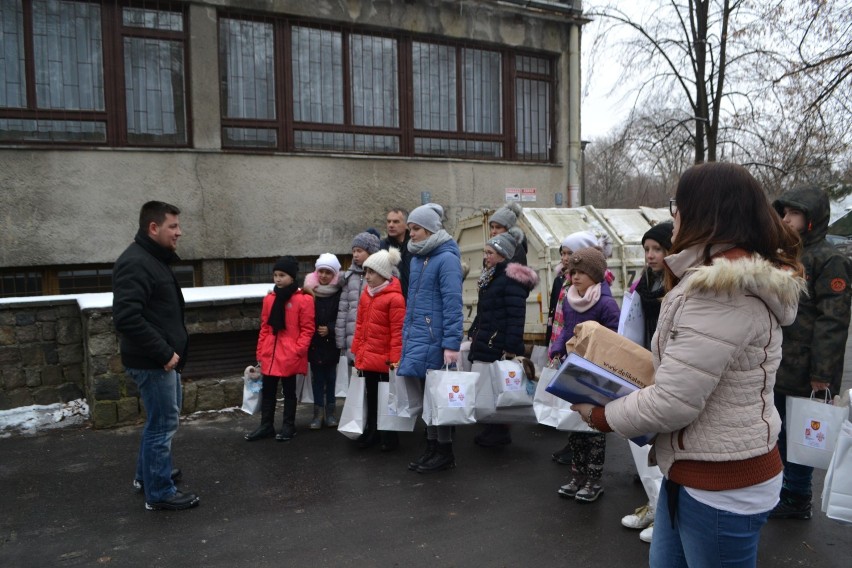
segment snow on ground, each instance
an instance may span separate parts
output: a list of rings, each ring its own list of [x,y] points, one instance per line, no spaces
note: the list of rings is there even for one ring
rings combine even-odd
[[[65,403],[57,403],[49,405],[33,405],[0,411],[0,438],[9,437],[14,434],[33,434],[47,429],[60,428],[81,424],[89,418],[89,408],[85,399],[78,399]]]

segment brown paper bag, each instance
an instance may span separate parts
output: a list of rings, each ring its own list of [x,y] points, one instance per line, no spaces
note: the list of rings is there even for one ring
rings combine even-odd
[[[575,352],[585,359],[617,375],[627,381],[641,388],[654,384],[654,371],[651,352],[593,320],[578,324],[574,329],[574,335],[566,344],[567,353]]]

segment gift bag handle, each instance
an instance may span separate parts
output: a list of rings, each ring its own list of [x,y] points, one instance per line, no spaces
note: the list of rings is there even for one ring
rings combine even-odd
[[[833,400],[831,394],[830,389],[824,389],[822,392],[824,393],[823,398],[823,402],[826,404],[833,405]],[[810,400],[819,400],[815,398],[817,391],[812,390],[810,396]]]

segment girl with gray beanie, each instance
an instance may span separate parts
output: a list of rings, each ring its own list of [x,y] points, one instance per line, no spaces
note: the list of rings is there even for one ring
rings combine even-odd
[[[337,348],[345,350],[351,371],[354,361],[354,355],[350,352],[356,324],[358,304],[365,285],[363,264],[369,256],[380,249],[380,241],[378,237],[367,231],[356,234],[352,242],[352,264],[340,277],[340,284],[342,289],[335,328],[335,337]]]
[[[422,389],[425,385],[425,379],[428,369],[441,369],[444,365],[457,363],[463,334],[462,277],[461,255],[458,245],[442,227],[443,209],[440,205],[430,203],[414,209],[407,219],[410,236],[408,247],[413,256],[410,264],[409,288],[403,332],[402,354],[397,371],[397,375],[419,380]],[[416,460],[409,464],[409,469],[421,473],[431,473],[455,467],[451,426],[426,426],[427,446],[425,452]]]
[[[490,217],[489,222],[490,237],[492,238],[500,234],[511,233],[517,243],[515,251],[509,259],[512,262],[527,265],[527,255],[528,245],[526,237],[522,230],[516,226],[517,221],[521,214],[522,208],[520,204],[513,202],[498,208]]]

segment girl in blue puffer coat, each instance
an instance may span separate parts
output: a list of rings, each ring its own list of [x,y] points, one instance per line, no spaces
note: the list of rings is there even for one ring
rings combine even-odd
[[[443,208],[436,204],[427,204],[414,209],[407,219],[410,236],[408,248],[412,254],[403,338],[402,353],[397,372],[400,376],[420,379],[422,388],[428,370],[441,368],[446,365],[458,363],[460,346],[463,334],[462,282],[463,276],[459,246],[442,227]],[[427,426],[427,446],[424,454],[408,465],[410,470],[425,473],[439,471],[455,467],[452,445],[452,426]]]

